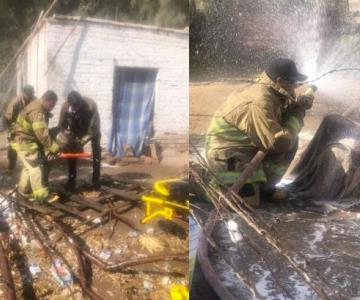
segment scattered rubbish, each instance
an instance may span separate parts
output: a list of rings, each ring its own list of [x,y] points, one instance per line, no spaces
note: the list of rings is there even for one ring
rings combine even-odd
[[[143,253],[137,253],[134,255],[138,258],[143,258],[147,257],[147,255]]]
[[[170,272],[171,268],[170,264],[166,262],[164,265],[164,271],[166,272]]]
[[[60,200],[60,196],[55,194],[56,195],[52,195],[48,198],[47,202],[49,203],[53,203],[56,202]]]
[[[171,281],[169,277],[167,276],[166,276],[162,278],[161,282],[163,286],[167,286],[171,284]]]
[[[90,258],[102,262],[104,267],[117,264],[128,259],[148,264],[149,253],[165,250],[168,243],[173,245],[178,253],[177,245],[172,242],[173,238],[166,234],[163,239],[157,235],[163,232],[161,228],[145,226],[144,231],[144,236],[138,231],[109,224],[116,216],[108,218],[113,209],[117,211],[127,206],[110,193],[107,195],[105,190],[100,192],[89,192],[80,189],[73,194],[60,193],[60,200],[59,206],[51,206],[50,211],[65,217],[58,221],[43,215],[43,211],[31,213],[32,207],[28,208],[25,204],[15,215],[11,206],[8,213],[4,215],[9,231],[29,260],[25,270],[29,276],[25,278],[27,284],[34,284],[36,293],[47,295],[52,299],[81,299],[84,288],[77,279],[82,279],[81,267],[86,271],[86,260],[84,259],[82,266],[74,249],[79,249],[80,255],[88,253]],[[173,278],[159,274],[155,277],[151,276],[141,277],[136,276],[132,281],[127,276],[124,280],[129,289],[125,289],[126,295],[134,299],[147,293],[159,300],[169,298],[168,291],[172,283]],[[113,290],[103,290],[105,285],[100,285],[88,287],[91,292],[102,294],[107,298],[118,298],[119,294]],[[123,276],[112,273],[106,279],[106,288],[111,284],[117,286],[119,281],[123,280]],[[133,191],[141,190],[141,185],[124,183],[118,180],[117,185],[121,184],[130,191],[129,195],[135,199]],[[142,217],[142,212],[138,209],[133,209],[126,218],[139,222]],[[17,280],[18,274],[13,267],[10,274]],[[87,219],[87,222],[73,217],[73,213]],[[56,253],[48,248],[50,244],[56,246]],[[157,292],[162,292],[165,297],[157,298]],[[140,239],[147,246],[142,251]],[[5,240],[9,237],[4,234],[0,238]],[[82,248],[81,239],[87,247]],[[103,197],[104,201],[97,201],[99,197]],[[61,208],[66,205],[69,209]],[[162,259],[155,258],[155,262]],[[81,235],[80,241],[76,238]],[[115,185],[111,180],[110,185]],[[124,236],[129,239],[124,241]],[[95,207],[95,211],[89,209]],[[165,237],[170,239],[165,241]],[[70,285],[70,289],[65,288]],[[17,288],[18,282],[15,282]]]
[[[229,233],[230,237],[233,243],[235,243],[240,242],[243,238],[238,227],[238,224],[232,219],[231,219],[227,222],[227,226]]]
[[[151,235],[155,233],[155,232],[154,228],[147,228],[146,231],[147,234]]]
[[[114,254],[118,255],[123,253],[124,251],[124,249],[119,248],[115,250],[114,253]]]
[[[30,246],[33,250],[37,250],[42,249],[41,245],[39,244],[40,243],[34,240],[32,240],[31,239]]]
[[[39,273],[41,273],[41,270],[39,265],[35,262],[33,262],[32,264],[31,262],[29,269],[33,277],[33,278],[37,278]]]
[[[114,293],[113,293],[110,291],[106,291],[106,292],[110,297],[114,297]]]
[[[51,267],[50,271],[52,275],[57,282],[61,287],[63,287],[68,284],[72,284],[73,283],[73,279],[71,274],[67,268],[62,264],[60,260],[56,259],[54,262],[54,266]],[[56,266],[56,270],[55,268]]]
[[[19,227],[17,224],[12,224],[10,227],[10,231],[16,235],[16,236],[18,235]]]
[[[83,192],[82,195],[88,198],[97,198],[99,197],[101,193],[98,191],[90,191],[86,192]]]
[[[102,220],[100,217],[95,218],[92,222],[92,223],[98,225],[96,224],[101,224]]]
[[[104,249],[100,252],[99,257],[104,260],[108,260],[111,257],[112,253],[109,249]]]
[[[30,241],[31,242],[28,236],[21,234],[20,238],[21,242],[24,246],[30,245]]]
[[[154,286],[153,285],[150,281],[145,280],[144,279],[143,284],[144,289],[148,290],[152,290]]]
[[[143,249],[145,249],[149,252],[152,253],[156,252],[160,252],[164,250],[165,246],[164,243],[158,238],[144,234],[140,236],[139,241],[141,244]]]
[[[135,231],[131,231],[128,233],[128,237],[131,238],[137,238],[138,237],[138,233]]]

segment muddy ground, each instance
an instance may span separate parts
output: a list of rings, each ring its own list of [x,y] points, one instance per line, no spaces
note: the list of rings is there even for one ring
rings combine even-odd
[[[174,253],[183,253],[188,251],[188,235],[187,218],[183,216],[174,222],[156,218],[143,226],[140,222],[144,215],[144,207],[140,204],[129,207],[122,215],[132,221],[141,232],[137,232],[121,222],[111,218],[96,219],[89,226],[72,217],[65,217],[61,219],[72,231],[77,233],[93,254],[100,256],[108,263],[145,257],[152,255],[164,255]],[[94,291],[101,295],[105,299],[170,299],[169,290],[173,284],[188,285],[188,262],[170,261],[152,263],[124,269],[114,272],[106,272],[92,264],[91,285]],[[34,239],[12,215],[5,211],[3,213],[10,226],[15,232],[14,236],[22,251],[10,251],[13,274],[19,299],[87,299],[80,291],[79,285],[74,283],[69,285],[70,289],[66,287],[60,287],[51,273],[52,262],[57,256],[51,260],[39,244]],[[102,180],[105,185],[110,185],[121,190],[126,190],[140,198],[142,194],[150,192],[153,184],[156,180],[187,174],[188,153],[181,153],[177,156],[164,158],[160,163],[134,163],[109,165],[104,159],[102,167]],[[5,145],[5,134],[3,131],[0,136],[0,192],[6,193],[13,189],[17,181],[21,167],[19,163],[13,172],[6,170],[7,164]],[[103,195],[103,192],[93,191],[89,185],[92,171],[91,161],[84,160],[79,163],[78,170],[78,187],[75,193],[94,201]],[[58,238],[58,233],[49,222],[41,221],[40,225],[56,246],[57,250],[64,256],[63,262],[67,261],[71,269],[77,273],[77,265],[75,256],[64,241]],[[67,179],[67,165],[62,159],[51,162],[50,182],[54,190],[63,189]],[[40,271],[36,276],[29,273],[31,264],[40,267]],[[83,214],[86,218],[93,219],[94,211],[90,210],[84,210]],[[26,262],[21,268],[18,264],[19,257]],[[115,197],[114,201],[116,205],[125,205]]]

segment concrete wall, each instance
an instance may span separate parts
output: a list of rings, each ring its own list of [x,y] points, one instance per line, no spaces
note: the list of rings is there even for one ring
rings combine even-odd
[[[47,77],[46,73],[47,65],[47,27],[46,22],[34,36],[29,43],[25,52],[21,56],[17,63],[17,68],[19,69],[17,79],[17,91],[20,92],[22,87],[27,84],[34,85],[36,96],[41,96],[43,92],[47,89]]]
[[[187,33],[147,28],[143,26],[120,25],[115,23],[90,21],[80,21],[65,19],[49,19],[47,26],[47,62],[49,66],[49,71],[47,75],[47,87],[56,91],[61,98],[65,98],[68,92],[73,89],[96,100],[101,113],[103,137],[103,143],[107,142],[107,137],[111,128],[111,109],[113,97],[113,82],[114,70],[116,66],[151,68],[158,68],[154,120],[155,138],[162,138],[170,133],[187,137],[188,129],[188,90],[189,84],[188,37]],[[56,109],[55,116],[60,108],[62,99]]]
[[[358,0],[350,0],[348,1],[349,5],[349,8],[350,12],[356,12],[360,11],[360,1]]]

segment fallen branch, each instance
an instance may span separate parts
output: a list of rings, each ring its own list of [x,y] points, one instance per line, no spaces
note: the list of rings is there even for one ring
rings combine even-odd
[[[88,251],[78,243],[77,238],[66,231],[61,223],[54,219],[52,223],[58,231],[60,231],[65,239],[66,243],[76,251],[79,250],[87,258],[98,266],[105,271],[109,271],[114,272],[126,268],[146,264],[163,261],[188,261],[188,252],[184,253],[167,255],[151,256],[143,258],[131,259],[126,260],[118,262],[111,264],[105,262],[101,259]]]
[[[5,251],[1,241],[0,242],[0,270],[3,283],[5,291],[5,296],[6,300],[16,300],[16,295],[14,282],[12,276],[10,267],[9,262],[5,253]]]
[[[244,203],[243,199],[234,193],[232,193],[228,196],[224,195],[219,190],[214,192],[219,196],[215,197],[208,193],[210,200],[217,206],[226,205],[236,213],[252,228],[261,236],[283,257],[312,288],[322,299],[330,299],[324,289],[325,287],[331,290],[333,294],[340,297],[340,293],[329,286],[326,281],[318,270],[309,268],[310,265],[305,256],[298,253],[293,249],[291,249],[297,256],[303,259],[304,265],[302,266],[293,259],[277,237],[271,228],[266,223],[261,216],[257,215],[256,221],[251,214],[245,209],[248,209]],[[190,168],[191,174],[198,179],[197,180],[203,182],[201,183],[209,189],[213,188],[208,183],[204,181],[202,177],[194,168]],[[200,156],[199,159],[206,171],[212,175],[216,180],[216,176],[209,169],[204,159]],[[217,179],[220,187],[224,187],[218,179]],[[196,147],[192,145],[195,149],[199,156],[200,155],[196,148]],[[307,274],[312,274],[312,279],[311,277]],[[250,212],[254,211],[250,208]]]

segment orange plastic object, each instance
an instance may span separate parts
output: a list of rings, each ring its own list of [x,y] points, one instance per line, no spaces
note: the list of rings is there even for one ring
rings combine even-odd
[[[59,157],[62,158],[79,158],[90,157],[90,153],[88,152],[81,152],[77,153],[60,153]]]

